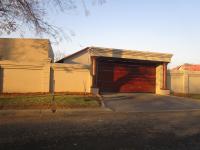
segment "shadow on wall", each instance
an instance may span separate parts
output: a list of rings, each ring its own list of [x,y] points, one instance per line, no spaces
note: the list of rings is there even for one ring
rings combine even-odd
[[[96,77],[97,83],[96,83],[99,89],[103,88],[100,86],[102,86],[101,84],[103,83],[99,83],[99,79],[100,81],[105,79],[104,77],[107,75],[103,74],[103,76],[98,74],[100,73],[100,71],[102,66],[99,64],[101,60],[100,61],[101,57],[100,56],[97,60],[97,64]],[[112,58],[122,58],[123,50],[119,49],[114,49],[115,48],[111,49],[106,49],[109,50],[112,52],[111,56],[107,57],[109,56],[104,57],[107,59],[109,59],[109,57]],[[120,89],[121,85],[119,85],[120,84],[124,85],[123,84],[122,81],[123,83],[123,79],[121,79],[122,82],[119,81],[119,83],[118,81],[118,86],[115,87],[115,91],[118,91]],[[114,70],[112,70],[111,75],[112,76],[109,75],[110,78],[111,76],[110,80],[111,81],[113,82],[114,76]],[[117,53],[117,54],[115,53],[116,51]],[[113,68],[115,67],[114,65]],[[109,91],[112,92],[114,91]],[[111,65],[110,63],[109,65]]]
[[[3,68],[0,67],[0,93],[3,93]]]
[[[11,44],[9,40],[5,40],[1,39],[0,44],[1,42],[0,47],[0,60],[9,60],[12,47],[12,42]]]
[[[49,84],[50,82],[49,87],[49,92],[52,93],[55,91],[55,84],[54,75],[54,71],[52,67],[50,67],[50,79]]]
[[[0,59],[3,60],[10,60],[20,62],[24,61],[33,62],[43,61],[47,59],[52,55],[51,57],[53,57],[53,53],[51,47],[50,49],[49,41],[45,40],[40,40],[34,39],[36,40],[30,39],[0,39]],[[36,56],[38,57],[33,57],[33,55]]]

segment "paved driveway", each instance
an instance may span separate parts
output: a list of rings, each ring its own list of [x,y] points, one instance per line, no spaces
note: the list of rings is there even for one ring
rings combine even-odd
[[[112,109],[113,111],[124,112],[142,112],[155,111],[177,111],[182,110],[180,111],[189,110],[200,109],[200,100],[198,100],[187,98],[171,96],[162,96],[153,94],[133,93],[115,93],[113,94],[103,94],[103,100],[106,107]]]

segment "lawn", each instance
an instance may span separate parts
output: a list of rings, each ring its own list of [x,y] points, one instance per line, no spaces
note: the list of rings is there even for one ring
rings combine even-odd
[[[188,97],[196,99],[200,99],[200,94],[192,94],[188,96]]]
[[[52,95],[47,95],[23,96],[16,96],[12,95],[14,96],[0,96],[0,109],[32,109],[41,108],[46,109],[51,108],[52,104],[58,108],[74,108],[99,107],[100,105],[98,97],[91,96],[69,95],[55,95],[55,103],[52,103]]]
[[[171,94],[173,95],[182,97],[186,97],[196,99],[200,99],[200,94],[179,94],[175,93],[177,94]]]

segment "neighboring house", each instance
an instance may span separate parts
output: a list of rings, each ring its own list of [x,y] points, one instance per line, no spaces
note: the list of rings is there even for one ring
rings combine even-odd
[[[50,41],[46,39],[27,39],[9,38],[0,38],[0,61],[6,61],[18,63],[27,63],[38,64],[50,62],[53,62],[54,56]]]
[[[176,67],[172,69],[168,72],[168,86],[171,91],[171,93],[175,93],[190,94],[200,94],[200,65],[196,64],[183,64],[183,65]]]
[[[41,92],[49,92],[49,80],[50,70],[49,72],[50,65],[54,58],[53,51],[51,47],[50,41],[45,39],[21,39],[11,38],[0,38],[0,92],[5,93],[25,93],[32,92],[30,93]]]
[[[180,70],[184,70],[187,71],[185,70],[190,71],[200,71],[200,65],[198,64],[183,64],[183,65],[175,67],[176,68],[170,69],[175,71],[176,70],[182,71]]]

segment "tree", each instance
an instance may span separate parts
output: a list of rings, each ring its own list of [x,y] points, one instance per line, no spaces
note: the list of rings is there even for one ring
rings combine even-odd
[[[46,34],[51,36],[55,38],[62,32],[60,28],[49,23],[46,19],[47,13],[48,15],[47,9],[50,5],[54,8],[58,8],[58,10],[63,12],[66,10],[75,9],[77,6],[77,2],[81,3],[85,10],[85,14],[88,15],[88,11],[84,0],[78,0],[80,1],[74,0],[0,0],[0,34],[5,34],[3,33],[9,34],[16,31],[22,31],[23,33],[23,26],[25,26],[29,28],[29,30],[33,31],[38,35],[42,35]],[[106,0],[96,0],[92,2],[96,1],[100,4],[104,4]]]

